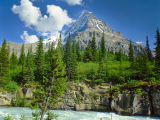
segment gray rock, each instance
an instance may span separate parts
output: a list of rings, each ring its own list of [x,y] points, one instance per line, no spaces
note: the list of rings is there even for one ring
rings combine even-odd
[[[5,105],[7,105],[6,100],[4,98],[0,98],[0,106]]]

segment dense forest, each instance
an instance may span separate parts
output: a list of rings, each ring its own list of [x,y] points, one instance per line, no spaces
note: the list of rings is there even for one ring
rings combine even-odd
[[[98,50],[96,45],[95,32],[93,32],[92,40],[85,49],[81,49],[79,43],[79,39],[77,42],[73,41],[73,45],[72,43],[70,33],[64,48],[62,42],[62,37],[60,33],[60,35],[56,49],[54,47],[54,43],[49,45],[49,50],[46,52],[43,51],[43,39],[41,36],[37,44],[36,53],[32,53],[32,46],[28,49],[28,53],[29,54],[25,55],[24,50],[24,44],[22,45],[21,52],[19,59],[18,59],[14,50],[11,57],[9,52],[10,50],[9,46],[7,46],[5,38],[0,51],[0,91],[5,91],[15,92],[19,88],[24,86],[29,87],[36,87],[37,89],[35,93],[34,101],[38,101],[43,100],[49,95],[44,93],[42,97],[42,92],[47,93],[51,87],[55,94],[53,94],[49,97],[54,101],[54,104],[59,101],[56,98],[61,95],[62,95],[67,85],[67,82],[77,82],[81,81],[89,83],[99,84],[104,83],[111,83],[115,85],[121,85],[131,83],[142,83],[140,82],[159,84],[160,82],[160,37],[159,30],[157,27],[155,39],[156,37],[155,50],[156,55],[157,56],[153,57],[150,50],[148,37],[146,37],[146,49],[142,51],[142,47],[140,46],[137,54],[134,54],[134,50],[132,45],[132,41],[130,39],[129,50],[129,54],[125,55],[120,48],[118,52],[113,52],[113,50],[106,50],[105,43],[104,32],[101,41],[100,50]],[[13,103],[13,106],[25,106],[23,103],[19,104]],[[32,107],[35,105],[34,103],[29,106]]]

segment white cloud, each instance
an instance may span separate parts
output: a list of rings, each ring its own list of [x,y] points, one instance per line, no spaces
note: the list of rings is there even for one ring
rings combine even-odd
[[[137,42],[135,43],[140,44],[144,43],[146,42]]]
[[[22,0],[20,1],[21,5],[19,6],[13,5],[12,9],[13,13],[18,14],[19,14],[19,18],[23,21],[25,22],[27,28],[28,27],[32,25],[37,25],[37,21],[38,23],[40,16],[41,18],[41,13],[39,8],[32,5],[32,4],[33,3],[28,0]]]
[[[26,30],[25,32],[24,30],[23,35],[20,36],[23,41],[24,39],[25,43],[34,43],[38,41],[39,41],[36,35],[33,35],[29,36]]]
[[[43,36],[47,36],[51,33],[47,33],[45,32],[40,34]]]
[[[63,1],[67,2],[67,4],[71,5],[69,6],[79,5],[83,5],[82,2],[82,0],[60,0],[58,1]]]
[[[67,11],[68,10],[64,10],[58,6],[52,5],[47,5],[47,13],[49,14],[48,16],[46,15],[42,16],[40,9],[37,7],[33,6],[32,2],[31,2],[28,0],[21,0],[20,3],[21,3],[20,6],[13,5],[12,9],[13,13],[18,14],[20,19],[25,22],[26,27],[32,28],[33,29],[40,33],[44,36],[54,36],[59,37],[59,31],[61,31],[64,25],[68,25],[68,26],[72,23],[76,21],[74,20],[68,16]],[[50,34],[47,34],[48,33]]]

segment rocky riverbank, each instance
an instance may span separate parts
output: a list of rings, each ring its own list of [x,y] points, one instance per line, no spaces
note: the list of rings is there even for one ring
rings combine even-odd
[[[133,94],[132,95],[130,91],[124,91],[120,94],[114,99],[107,93],[108,92],[106,91],[115,86],[110,86],[110,84],[103,84],[92,87],[91,87],[85,83],[69,83],[64,93],[60,98],[64,99],[63,100],[62,102],[58,102],[57,106],[59,106],[55,109],[64,110],[74,110],[78,111],[85,110],[95,110],[114,111],[118,114],[120,114],[125,115],[123,114],[132,115],[156,115],[160,116],[160,89],[153,90],[149,89],[145,89],[145,92],[143,96],[141,96],[137,94]],[[0,93],[0,106],[10,105],[12,101],[15,101],[14,97],[17,93],[1,92]],[[30,102],[32,102],[32,100],[33,94],[31,90],[36,88],[21,88],[21,95],[22,93],[26,95],[26,99]],[[41,105],[43,104],[45,103],[41,103]]]

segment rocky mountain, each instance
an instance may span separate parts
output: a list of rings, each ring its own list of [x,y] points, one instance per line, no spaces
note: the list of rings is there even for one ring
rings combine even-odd
[[[71,36],[73,42],[74,38],[77,42],[78,41],[78,37],[79,35],[80,44],[81,48],[85,49],[90,41],[92,40],[92,35],[93,31],[95,31],[95,35],[96,39],[97,49],[99,49],[100,45],[101,38],[104,30],[104,34],[106,50],[107,49],[109,48],[111,51],[113,48],[113,51],[118,51],[120,48],[121,46],[123,53],[124,51],[127,56],[128,54],[129,44],[129,40],[124,37],[121,32],[118,32],[114,30],[105,22],[97,18],[92,12],[86,11],[84,13],[80,15],[80,16],[76,21],[65,34],[64,42],[66,42],[67,38],[70,32]],[[134,52],[137,53],[137,50],[140,45],[136,43],[133,42]],[[155,57],[155,54],[152,49],[151,51],[153,56],[154,55]],[[146,48],[144,47],[146,46],[142,46],[142,49]]]
[[[10,56],[12,54],[13,48],[16,53],[17,51],[17,57],[19,58],[21,52],[21,48],[23,43],[17,43],[9,41],[7,41],[7,45],[9,45],[10,49]],[[51,44],[53,41],[55,48],[57,46],[58,42],[56,37],[54,36],[52,36],[48,38],[43,40],[43,48],[45,52],[48,51],[49,47],[48,48],[49,44]],[[24,51],[26,56],[28,52],[28,50],[31,46],[31,44],[32,44],[32,50],[34,54],[36,52],[37,42],[35,43],[28,43],[24,43]],[[0,45],[1,48],[3,46],[1,45]]]

